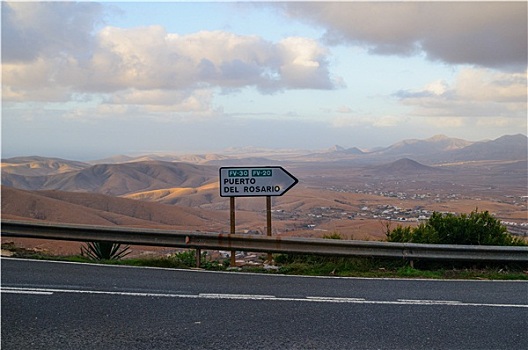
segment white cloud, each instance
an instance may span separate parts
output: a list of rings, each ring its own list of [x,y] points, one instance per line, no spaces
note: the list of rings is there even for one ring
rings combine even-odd
[[[393,115],[379,115],[375,116],[342,116],[336,117],[331,119],[331,125],[336,128],[361,127],[372,127],[377,129],[382,128],[389,128],[403,125],[408,123],[409,118],[401,116]]]
[[[279,5],[290,17],[318,24],[326,29],[325,39],[332,44],[344,43],[366,47],[373,53],[382,54],[409,55],[425,52],[428,58],[452,64],[474,64],[478,66],[525,71],[527,62],[527,2],[417,2],[293,2]]]
[[[91,2],[2,2],[2,62],[31,62],[43,56],[54,55],[58,53],[75,56],[80,59],[90,51],[93,39],[91,33],[98,24],[102,14],[102,5]]]
[[[208,90],[179,91],[171,90],[163,90],[159,89],[155,90],[146,90],[129,89],[114,93],[109,102],[115,104],[137,105],[152,106],[164,106],[169,108],[173,108],[174,111],[198,111],[210,108],[212,97],[212,91]]]
[[[276,43],[267,41],[260,37],[239,35],[222,31],[204,31],[183,35],[168,33],[162,26],[151,26],[131,28],[103,27],[97,32],[93,32],[101,12],[101,7],[90,4],[51,3],[28,3],[2,4],[2,52],[4,61],[2,67],[4,93],[3,98],[7,101],[69,101],[75,93],[108,94],[107,100],[111,103],[127,103],[153,105],[156,99],[161,106],[167,106],[166,97],[170,95],[178,100],[184,94],[189,109],[208,108],[210,101],[205,102],[201,90],[218,88],[229,90],[255,87],[261,91],[270,93],[287,89],[332,89],[339,86],[339,80],[331,78],[328,66],[327,51],[314,40],[300,37],[290,37]],[[194,90],[197,96],[191,97]]]
[[[341,106],[336,109],[336,112],[341,113],[347,114],[352,112],[352,109],[350,107],[346,106]]]
[[[448,130],[456,129],[464,127],[468,121],[464,118],[456,117],[439,117],[437,118],[433,118],[429,119],[421,120],[422,123],[427,124],[439,129]]]
[[[525,107],[521,109],[526,109],[527,87],[527,72],[510,74],[497,72],[489,70],[469,69],[463,69],[459,75],[455,84],[457,95],[464,99],[476,101],[493,101],[501,103],[509,103],[514,104]]]
[[[497,117],[526,118],[528,92],[526,88],[527,84],[527,73],[507,73],[484,69],[465,68],[461,70],[453,83],[449,84],[444,81],[434,82],[418,90],[400,91],[394,95],[403,103],[414,108],[412,114],[418,116],[465,117]]]

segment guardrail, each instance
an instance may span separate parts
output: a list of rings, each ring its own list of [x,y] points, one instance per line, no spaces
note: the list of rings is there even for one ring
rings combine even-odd
[[[306,238],[233,234],[225,234],[125,227],[119,226],[112,227],[88,225],[75,225],[51,223],[40,223],[10,220],[1,220],[1,236],[88,242],[92,241],[111,242],[134,245],[172,247],[211,250],[243,251],[277,253],[293,253],[338,256],[353,256],[393,258],[400,258],[412,261],[417,259],[432,260],[441,260],[507,262],[528,263],[528,247],[510,246],[462,245],[446,245],[346,240],[320,239]]]

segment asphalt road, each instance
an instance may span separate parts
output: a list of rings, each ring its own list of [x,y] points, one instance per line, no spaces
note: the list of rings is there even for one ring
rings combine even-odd
[[[303,349],[528,349],[528,282],[398,280],[300,277],[123,267],[6,259],[1,260],[2,303],[1,314],[1,349]]]

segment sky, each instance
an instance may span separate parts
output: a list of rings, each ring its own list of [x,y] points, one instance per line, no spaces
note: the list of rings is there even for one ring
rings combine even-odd
[[[93,160],[120,154],[177,153],[218,153],[231,148],[248,148],[323,150],[336,145],[365,149],[388,146],[404,139],[424,139],[440,134],[472,141],[495,139],[502,135],[527,134],[527,1],[499,2],[345,2],[166,2],[2,2],[1,28],[2,96],[2,158],[33,155],[80,160]]]

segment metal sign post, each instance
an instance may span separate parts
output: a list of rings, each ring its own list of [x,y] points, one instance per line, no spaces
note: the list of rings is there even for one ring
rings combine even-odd
[[[267,223],[267,236],[272,236],[271,217],[271,196],[267,196],[266,199],[266,203]],[[268,257],[267,258],[268,262],[271,262],[273,260],[272,255],[271,253],[268,253]]]
[[[265,166],[263,167],[222,167],[219,169],[220,181],[220,197],[230,197],[230,230],[231,234],[235,234],[235,197],[253,197],[266,196],[267,236],[272,236],[271,213],[271,196],[281,196],[298,183],[297,179],[282,167],[278,166]],[[231,265],[235,267],[235,251],[231,251]],[[268,261],[272,260],[271,252],[268,255]]]
[[[235,197],[230,197],[230,233],[233,234],[235,233]],[[236,251],[231,251],[230,264],[232,267],[236,266]]]

